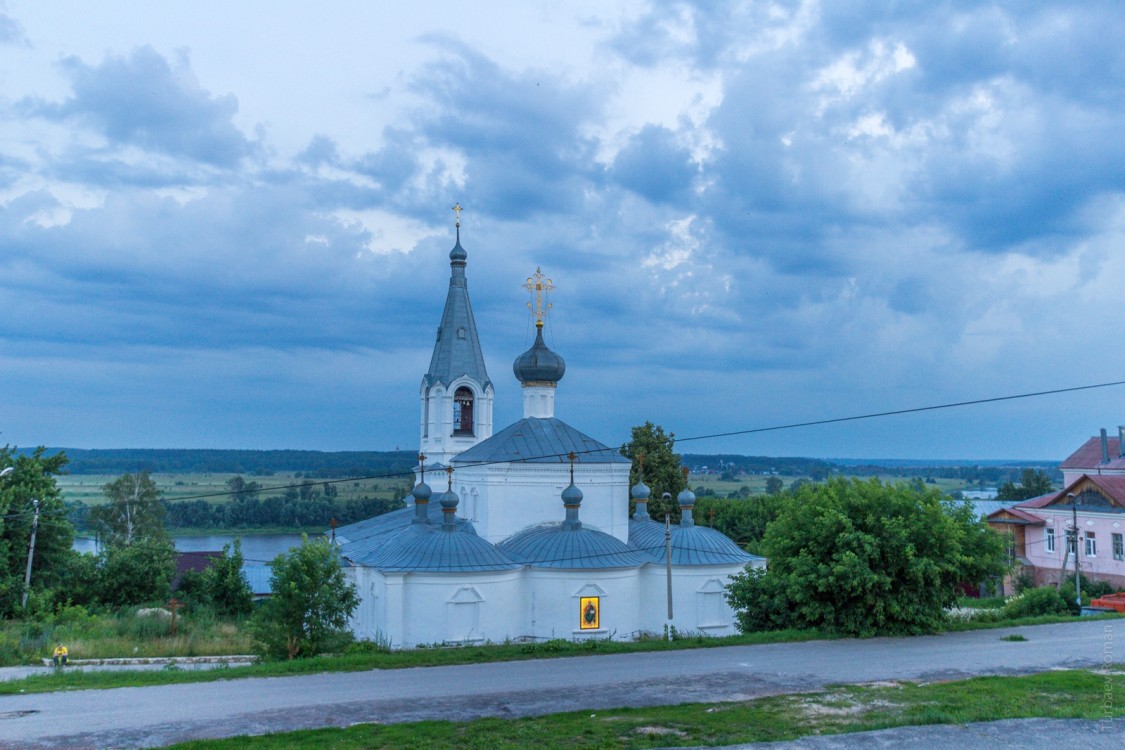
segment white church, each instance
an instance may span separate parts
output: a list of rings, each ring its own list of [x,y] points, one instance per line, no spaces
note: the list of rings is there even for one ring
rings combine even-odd
[[[350,624],[355,636],[407,649],[421,645],[593,638],[631,639],[643,633],[662,633],[668,624],[680,631],[722,636],[735,632],[733,613],[723,595],[727,581],[748,565],[764,567],[765,559],[747,553],[720,532],[693,524],[694,495],[687,490],[678,497],[683,520],[669,529],[648,516],[649,489],[641,482],[630,489],[637,511],[628,517],[630,462],[614,450],[555,417],[555,393],[566,369],[563,359],[543,343],[544,294],[553,288],[538,270],[527,286],[535,296],[536,338],[531,348],[516,358],[512,369],[523,391],[524,418],[494,433],[492,417],[494,388],[486,370],[467,289],[467,253],[461,246],[458,220],[449,288],[431,359],[420,389],[421,460],[409,507],[336,529],[340,556],[361,600]]]

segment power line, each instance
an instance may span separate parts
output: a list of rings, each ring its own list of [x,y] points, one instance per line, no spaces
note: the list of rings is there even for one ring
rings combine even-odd
[[[688,442],[848,422],[979,405],[1032,398],[1125,385],[1125,380],[1116,381],[963,401],[840,417],[731,431],[721,432],[675,439],[676,443]],[[408,471],[311,482],[306,479],[300,484],[290,484],[267,488],[256,488],[240,491],[244,493],[296,489],[311,485],[413,477],[414,471]],[[549,453],[523,457],[513,460],[472,462],[458,468],[474,468],[504,463],[525,463],[556,458],[561,460],[567,457],[567,453]],[[241,492],[235,491],[178,497],[175,501],[228,497]],[[604,452],[606,447],[573,451],[577,456]]]
[[[1069,387],[917,407],[769,426],[675,438],[675,443],[680,443],[801,428],[806,427],[857,421],[1017,400],[1125,385],[1125,380]],[[161,497],[150,502],[165,504],[249,494],[282,492],[320,485],[331,485],[350,482],[414,478],[414,469],[408,471],[312,481],[306,478],[299,483],[292,483],[270,487],[255,487],[183,496],[172,499]],[[484,461],[465,464],[457,468],[475,468],[504,463],[523,463],[566,458],[566,453],[546,453],[510,460]],[[578,456],[607,451],[606,447],[573,451]],[[17,511],[16,515],[24,515],[23,511]]]

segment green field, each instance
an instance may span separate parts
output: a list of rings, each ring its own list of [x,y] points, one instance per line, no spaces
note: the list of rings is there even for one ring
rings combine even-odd
[[[299,486],[306,481],[313,481],[322,491],[324,482],[331,482],[337,491],[339,500],[363,497],[397,498],[398,492],[409,481],[407,477],[384,479],[319,478],[307,480],[295,473],[280,473],[267,477],[242,476],[247,482],[255,481],[262,485],[259,495],[264,497],[283,493],[287,486]],[[227,482],[236,475],[227,473],[159,473],[150,475],[162,493],[165,500],[171,502],[185,500],[204,499],[214,503],[224,503],[230,500]],[[117,479],[119,475],[101,474],[60,475],[55,479],[66,501],[79,501],[92,506],[105,503],[104,485]]]
[[[701,486],[714,491],[720,497],[726,497],[732,492],[737,492],[743,487],[749,487],[750,494],[764,494],[769,476],[758,474],[744,474],[736,476],[735,481],[722,481],[717,474],[691,474],[688,479],[690,487],[694,490]],[[974,488],[967,481],[947,478],[935,478],[935,482],[924,486],[933,487],[947,493]],[[882,482],[891,483],[911,481],[907,477],[888,475],[877,476]],[[796,480],[809,478],[786,475],[776,475],[783,483],[784,488],[788,488]]]
[[[328,480],[336,489],[340,500],[362,497],[398,498],[399,493],[409,480],[409,476],[386,479],[352,478],[307,479],[299,473],[279,473],[266,477],[242,476],[247,482],[255,481],[263,486],[259,494],[263,497],[282,493],[286,487],[309,481],[320,484]],[[222,503],[230,501],[226,482],[236,475],[227,473],[157,473],[151,475],[166,500],[170,502],[193,499],[204,499],[214,503]],[[120,476],[108,474],[74,474],[57,476],[57,483],[66,501],[79,501],[92,506],[105,503],[102,487]],[[721,498],[744,487],[749,487],[750,494],[765,494],[767,475],[739,475],[732,481],[722,481],[716,474],[691,474],[688,480],[693,490],[701,486],[712,490]],[[969,484],[962,480],[938,478],[935,484],[926,484],[946,492],[970,488]],[[786,488],[802,477],[778,475]],[[903,478],[888,475],[879,477],[881,481],[892,482],[908,481]]]

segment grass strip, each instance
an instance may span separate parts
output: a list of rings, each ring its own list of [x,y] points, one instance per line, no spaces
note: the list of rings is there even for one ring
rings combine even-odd
[[[0,682],[0,695],[86,689],[105,689],[121,687],[137,687],[259,677],[270,677],[306,674],[440,666],[602,654],[613,654],[797,642],[834,639],[841,636],[812,630],[785,630],[753,633],[723,637],[690,636],[668,641],[656,638],[635,641],[596,640],[576,641],[558,640],[521,644],[492,644],[468,647],[419,648],[405,651],[361,650],[351,653],[285,661],[271,661],[248,666],[202,670],[183,670],[168,668],[157,671],[96,671],[60,670],[19,680]],[[998,622],[951,622],[946,629],[954,631],[1073,622],[1076,618],[1065,616],[1045,616]],[[1099,618],[1112,619],[1121,615],[1110,614]]]
[[[592,655],[614,654],[820,640],[834,637],[817,631],[786,630],[739,635],[719,638],[700,636],[681,637],[671,641],[652,639],[633,641],[598,640],[575,641],[561,640],[519,644],[493,644],[469,647],[420,648],[402,651],[364,650],[338,655],[328,655],[288,661],[270,661],[248,666],[218,668],[206,670],[185,670],[167,668],[156,671],[83,671],[63,669],[18,680],[0,682],[0,695],[68,690],[136,687],[242,678],[287,676],[305,674],[427,667]]]
[[[847,733],[911,725],[952,724],[1035,717],[1056,718],[1108,719],[1125,715],[1125,674],[1120,671],[1055,671],[1020,677],[983,677],[960,681],[924,684],[906,682],[836,687],[817,692],[765,697],[738,703],[689,704],[648,708],[573,712],[518,719],[484,719],[466,722],[431,721],[397,724],[362,724],[343,729],[322,729],[175,744],[180,750],[268,750],[274,748],[398,749],[403,748],[502,750],[531,747],[541,750],[586,748],[621,749],[728,744],[795,739],[802,736]]]

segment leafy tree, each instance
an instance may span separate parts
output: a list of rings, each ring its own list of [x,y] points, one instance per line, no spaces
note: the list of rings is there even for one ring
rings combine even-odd
[[[171,580],[175,572],[176,553],[171,541],[166,538],[147,537],[135,540],[132,544],[109,544],[99,553],[96,589],[98,601],[114,607],[163,602],[169,596]]]
[[[997,499],[1008,501],[1019,501],[1047,494],[1053,490],[1053,483],[1049,475],[1041,470],[1026,468],[1021,471],[1020,483],[1018,485],[1010,481],[1005,482],[998,490]]]
[[[767,494],[772,495],[776,495],[781,493],[784,486],[784,482],[780,477],[774,476],[770,476],[766,481],[765,489]]]
[[[955,505],[933,487],[919,491],[907,485],[836,478],[822,485],[803,485],[784,503],[777,518],[767,528],[761,549],[771,559],[766,573],[742,573],[729,585],[728,596],[743,630],[784,627],[815,628],[857,636],[930,632],[942,624],[945,608],[956,602],[957,584],[999,574],[1005,568],[1004,541],[973,516],[967,505]]]
[[[312,656],[350,639],[350,635],[345,629],[349,618],[360,602],[354,588],[347,580],[339,562],[335,548],[325,539],[309,541],[306,535],[301,544],[271,561],[271,595],[256,614],[253,627],[256,640],[267,655],[292,659],[297,657]]]
[[[90,510],[90,522],[105,543],[97,558],[96,595],[99,602],[112,606],[122,606],[161,602],[168,597],[176,563],[176,551],[163,525],[164,509],[161,493],[146,470],[135,474],[125,474],[102,487],[108,503]]]
[[[200,585],[205,602],[219,614],[231,616],[241,616],[249,614],[252,609],[252,591],[242,569],[243,561],[239,540],[235,539],[233,545],[224,545],[222,557],[213,560],[200,576]]]
[[[643,456],[643,481],[652,490],[648,506],[650,516],[663,521],[665,513],[670,514],[673,522],[678,524],[680,513],[675,497],[688,485],[681,469],[681,456],[673,451],[674,433],[665,433],[662,427],[646,421],[643,425],[632,427],[632,440],[621,447],[621,454],[633,461],[630,479],[630,486],[640,481],[638,456]],[[665,492],[671,496],[668,501],[662,499]]]
[[[45,448],[40,447],[28,455],[18,455],[14,447],[7,445],[0,449],[0,469],[11,467],[13,471],[0,481],[0,616],[9,617],[19,610],[23,592],[30,537],[35,518],[34,501],[38,501],[39,514],[31,578],[31,593],[52,588],[64,582],[64,569],[70,558],[78,553],[73,552],[74,529],[67,517],[67,511],[54,478],[67,463],[67,456],[62,452],[48,456]]]
[[[163,523],[164,509],[160,491],[148,473],[144,471],[136,474],[125,474],[115,480],[104,485],[103,490],[108,502],[91,510],[91,522],[108,545],[130,545],[139,540],[150,538],[167,538]]]
[[[702,497],[698,497],[694,515],[696,523],[709,525],[721,532],[752,553],[760,553],[761,543],[768,526],[778,515],[785,500],[779,496],[758,495],[745,498],[720,500]]]

